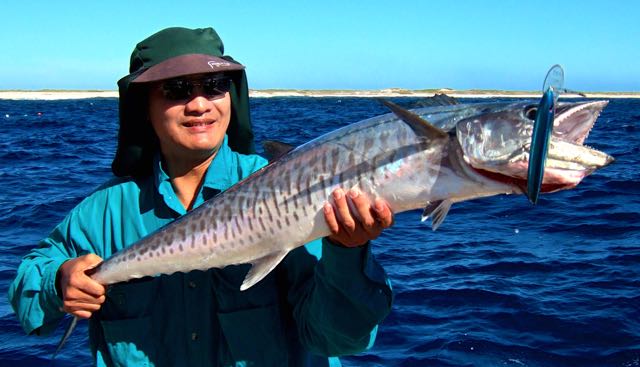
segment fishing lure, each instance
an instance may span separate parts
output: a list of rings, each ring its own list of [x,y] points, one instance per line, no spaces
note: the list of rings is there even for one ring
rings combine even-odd
[[[555,107],[564,83],[564,72],[561,66],[556,63],[548,72],[543,85],[543,94],[538,106],[531,141],[530,153],[528,169],[527,190],[527,196],[532,203],[536,204],[540,193],[544,175],[544,170],[548,149],[550,137],[553,130],[555,114]]]

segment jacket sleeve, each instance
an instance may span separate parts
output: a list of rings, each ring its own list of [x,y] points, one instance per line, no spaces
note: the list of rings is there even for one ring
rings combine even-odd
[[[61,310],[63,301],[56,291],[56,275],[59,268],[68,259],[78,256],[74,248],[69,242],[69,234],[72,230],[74,213],[72,211],[51,233],[47,238],[40,242],[39,246],[30,251],[23,259],[17,270],[17,276],[9,288],[8,295],[9,300],[24,330],[28,334],[44,335],[53,331],[65,313]]]
[[[377,326],[390,312],[393,298],[390,283],[383,269],[371,253],[370,244],[356,248],[347,248],[334,245],[324,239],[312,242],[291,252],[285,260],[289,285],[288,300],[293,309],[293,315],[300,339],[307,349],[315,354],[330,356],[337,356],[358,353],[372,346],[375,339]]]

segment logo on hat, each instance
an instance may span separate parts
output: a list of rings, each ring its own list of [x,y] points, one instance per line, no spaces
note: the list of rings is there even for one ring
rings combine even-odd
[[[226,66],[230,66],[231,64],[228,62],[222,62],[214,60],[210,60],[212,61],[208,61],[208,65],[213,69]]]

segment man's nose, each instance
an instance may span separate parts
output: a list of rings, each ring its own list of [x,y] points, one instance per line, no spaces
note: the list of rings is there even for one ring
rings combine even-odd
[[[201,115],[211,110],[213,102],[200,93],[193,96],[185,105],[185,114],[194,114]]]

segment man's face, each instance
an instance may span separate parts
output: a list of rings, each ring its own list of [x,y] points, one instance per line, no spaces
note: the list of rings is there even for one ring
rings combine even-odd
[[[206,159],[216,152],[222,143],[229,124],[231,113],[231,101],[228,88],[215,88],[218,82],[215,78],[211,80],[212,75],[201,75],[188,77],[157,83],[151,86],[149,96],[149,116],[153,127],[159,139],[161,150],[165,159],[172,161],[176,159],[188,161]]]

